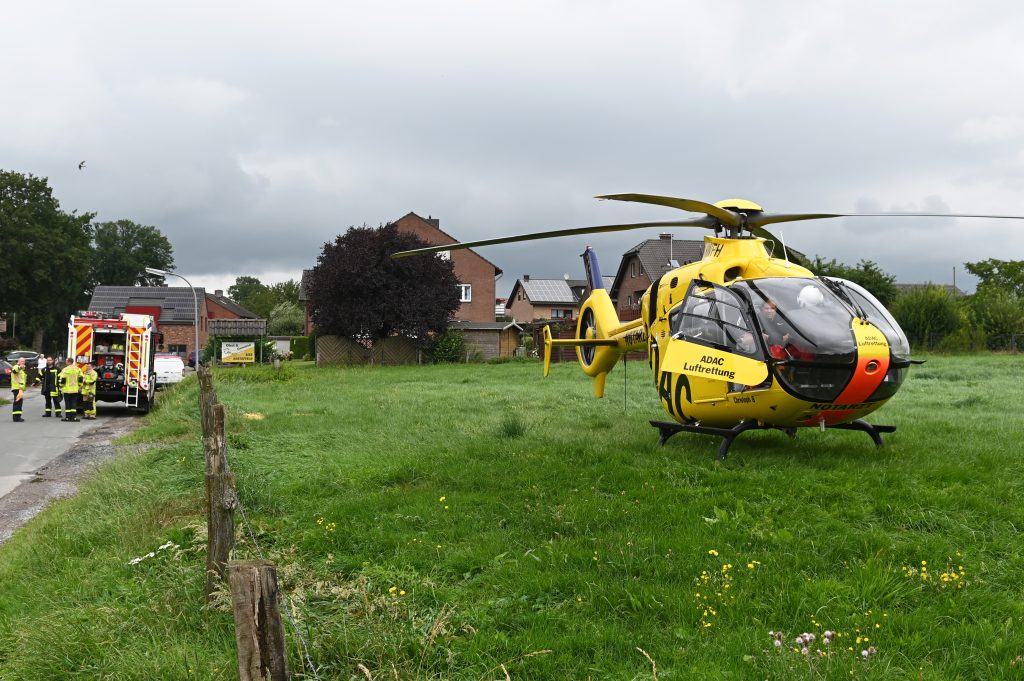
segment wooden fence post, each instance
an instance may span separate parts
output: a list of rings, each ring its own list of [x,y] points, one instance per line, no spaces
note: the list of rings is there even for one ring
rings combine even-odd
[[[214,437],[204,439],[204,448],[206,456],[206,489],[208,516],[207,582],[206,589],[207,600],[211,601],[218,582],[224,580],[227,562],[234,547],[234,538],[235,530],[233,512],[238,503],[234,476],[228,467],[226,455],[225,414],[224,405],[217,404],[212,407],[214,418]]]
[[[199,385],[199,404],[202,429],[204,439],[213,437],[214,433],[213,413],[212,408],[218,401],[213,385],[211,372],[204,366],[201,366],[197,372]]]
[[[289,679],[284,632],[278,600],[278,586],[275,566],[272,562],[259,560],[244,561],[230,561],[229,574],[236,630],[236,642],[240,677],[240,681],[283,681]]]

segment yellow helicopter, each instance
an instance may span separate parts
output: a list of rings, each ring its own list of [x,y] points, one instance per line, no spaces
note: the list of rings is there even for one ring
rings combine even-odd
[[[574,339],[553,339],[549,327],[544,328],[544,376],[548,375],[553,346],[575,346],[580,367],[593,381],[595,396],[603,398],[606,376],[626,353],[645,350],[662,405],[673,421],[650,421],[659,431],[662,446],[674,433],[689,432],[721,436],[718,458],[724,460],[736,436],[750,429],[780,429],[795,438],[797,428],[807,427],[847,429],[865,431],[880,448],[883,444],[880,434],[894,432],[895,426],[870,424],[862,419],[885,404],[900,388],[912,363],[908,339],[893,317],[871,293],[851,281],[817,276],[797,262],[794,253],[782,246],[780,257],[773,255],[779,241],[764,229],[765,224],[840,217],[962,217],[1018,219],[1022,216],[909,213],[833,213],[771,214],[746,199],[730,199],[711,204],[696,200],[643,194],[614,194],[595,198],[668,206],[703,215],[693,219],[573,228],[424,248],[392,254],[392,258],[527,240],[655,227],[700,227],[715,231],[704,238],[704,259],[667,271],[642,295],[640,319],[621,322],[603,282],[595,253],[589,246],[582,255],[591,292],[581,307]]]

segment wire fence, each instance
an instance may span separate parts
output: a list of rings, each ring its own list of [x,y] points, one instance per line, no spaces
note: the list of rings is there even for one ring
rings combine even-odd
[[[209,579],[224,578],[229,555],[234,547],[234,532],[233,511],[237,510],[242,520],[244,531],[261,561],[266,561],[264,550],[260,544],[237,486],[237,480],[231,472],[226,433],[226,414],[216,395],[212,374],[208,369],[201,368],[199,375],[199,398],[204,437],[204,450],[207,462],[206,473],[207,495],[209,502],[208,535],[214,540],[209,546],[207,565]],[[280,598],[284,603],[284,614],[300,647],[300,658],[304,669],[308,668],[312,678],[320,681],[319,671],[310,654],[310,645],[293,616],[293,611],[298,612],[297,606],[284,590],[279,590]],[[215,587],[208,579],[208,597]],[[218,538],[225,534],[229,535],[222,541]],[[227,509],[227,516],[222,515]]]

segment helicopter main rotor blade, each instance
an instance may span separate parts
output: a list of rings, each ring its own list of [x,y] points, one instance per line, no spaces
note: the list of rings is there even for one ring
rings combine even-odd
[[[798,214],[776,214],[764,213],[749,215],[747,224],[751,227],[758,227],[763,225],[802,220],[835,218],[836,217],[927,217],[960,218],[1005,219],[1024,219],[1022,215],[967,214],[937,213],[891,212],[881,212],[879,213],[820,213]]]
[[[706,216],[690,220],[649,222],[573,228],[532,233],[528,234],[433,246],[393,253],[390,258],[395,259],[450,250],[454,250],[508,243],[558,237],[622,231],[656,227],[698,227],[710,229],[715,229],[715,220]]]
[[[722,223],[732,227],[740,227],[741,219],[736,213],[702,201],[691,199],[632,193],[625,194],[599,195],[594,198],[621,201],[638,202],[676,208],[690,212],[703,213],[718,219]]]
[[[770,213],[756,213],[748,216],[747,225],[752,230],[763,225],[806,220],[824,219],[849,216],[846,214],[824,213],[790,214]]]

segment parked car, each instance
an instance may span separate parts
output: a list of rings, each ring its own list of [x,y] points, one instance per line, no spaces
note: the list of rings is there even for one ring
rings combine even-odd
[[[11,378],[12,364],[4,360],[0,360],[0,387],[9,387],[11,384]]]
[[[34,351],[22,350],[9,352],[5,359],[12,364],[15,364],[19,359],[24,358],[25,360],[26,367],[35,367],[40,354]]]
[[[184,376],[184,361],[177,355],[168,355],[156,355],[154,361],[154,368],[156,375],[156,385],[158,389],[164,386],[177,383],[183,380]]]

